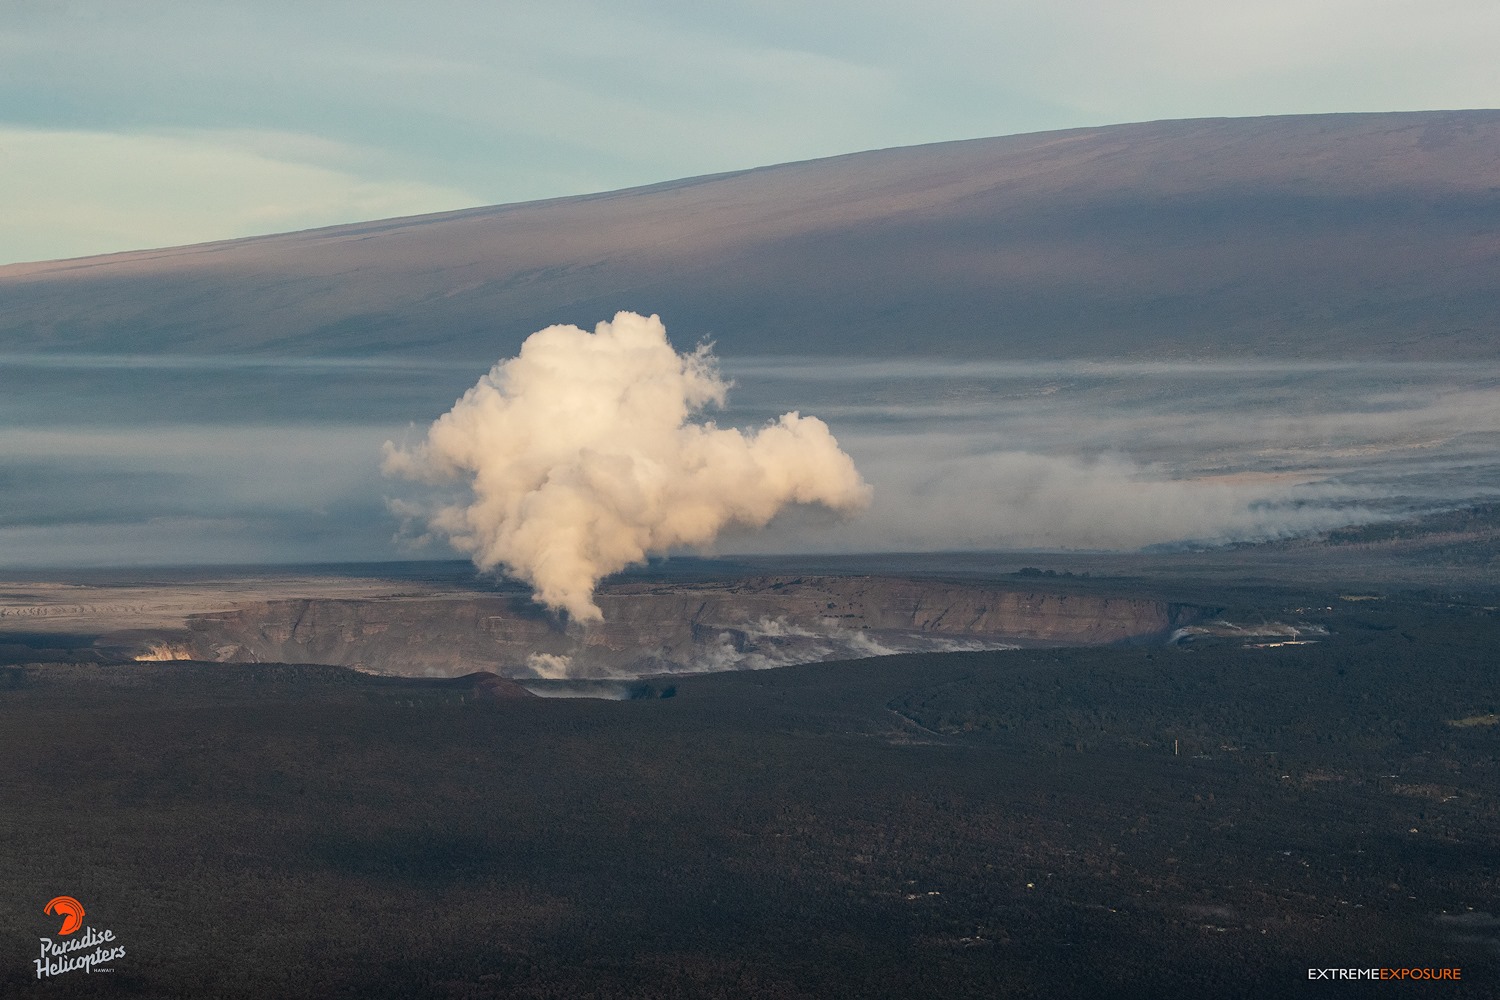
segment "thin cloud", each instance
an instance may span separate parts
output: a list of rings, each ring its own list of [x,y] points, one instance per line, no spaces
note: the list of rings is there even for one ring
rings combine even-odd
[[[411,180],[381,180],[270,155],[277,142],[263,143],[264,152],[246,146],[240,137],[180,134],[169,136],[0,128],[0,158],[5,159],[8,183],[0,188],[0,215],[7,220],[0,258],[9,261],[52,259],[302,229],[338,223],[459,208],[475,204],[479,198],[458,189]]]

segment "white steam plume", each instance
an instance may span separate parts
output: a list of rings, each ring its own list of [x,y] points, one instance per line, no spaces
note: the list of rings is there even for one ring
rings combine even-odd
[[[424,441],[411,450],[386,442],[383,469],[388,474],[434,482],[470,476],[471,502],[438,507],[425,520],[484,569],[500,568],[533,586],[536,601],[585,621],[602,617],[592,595],[599,578],[674,547],[706,545],[731,523],[760,528],[789,503],[820,504],[844,512],[866,507],[871,491],[822,421],[792,412],[750,434],[690,419],[708,404],[722,405],[728,388],[707,345],[685,355],[673,350],[660,319],[622,311],[591,333],[563,324],[530,335],[515,358],[499,363],[431,426]]]

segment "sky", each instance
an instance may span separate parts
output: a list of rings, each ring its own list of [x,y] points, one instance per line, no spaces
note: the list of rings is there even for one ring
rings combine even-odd
[[[1256,4],[1175,0],[1061,0],[1051,3],[966,0],[925,7],[888,0],[735,3],[458,2],[224,0],[0,0],[0,263],[79,256],[590,192],[874,148],[1163,118],[1500,107],[1500,61],[1493,58],[1500,6],[1486,0],[1265,0]]]

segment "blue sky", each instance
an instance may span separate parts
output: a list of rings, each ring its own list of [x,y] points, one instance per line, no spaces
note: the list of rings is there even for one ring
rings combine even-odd
[[[927,10],[886,0],[751,3],[429,2],[234,0],[0,0],[0,262],[36,260],[290,230],[332,223],[597,191],[687,176],[888,146],[1160,118],[1500,106],[1500,6],[1486,0],[1267,0],[1254,4],[1175,0],[946,3]]]

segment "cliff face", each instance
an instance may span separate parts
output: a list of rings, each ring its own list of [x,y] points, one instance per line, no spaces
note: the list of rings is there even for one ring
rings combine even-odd
[[[224,661],[316,662],[349,665],[382,673],[456,675],[487,669],[508,677],[605,677],[667,672],[754,668],[885,653],[990,648],[1023,643],[1100,644],[1165,634],[1202,616],[1197,608],[1123,596],[1084,595],[890,578],[769,578],[722,583],[674,585],[625,584],[606,588],[597,596],[605,621],[588,625],[563,622],[521,596],[462,595],[368,600],[281,600],[253,604],[232,612],[193,616],[186,645],[194,657]]]

